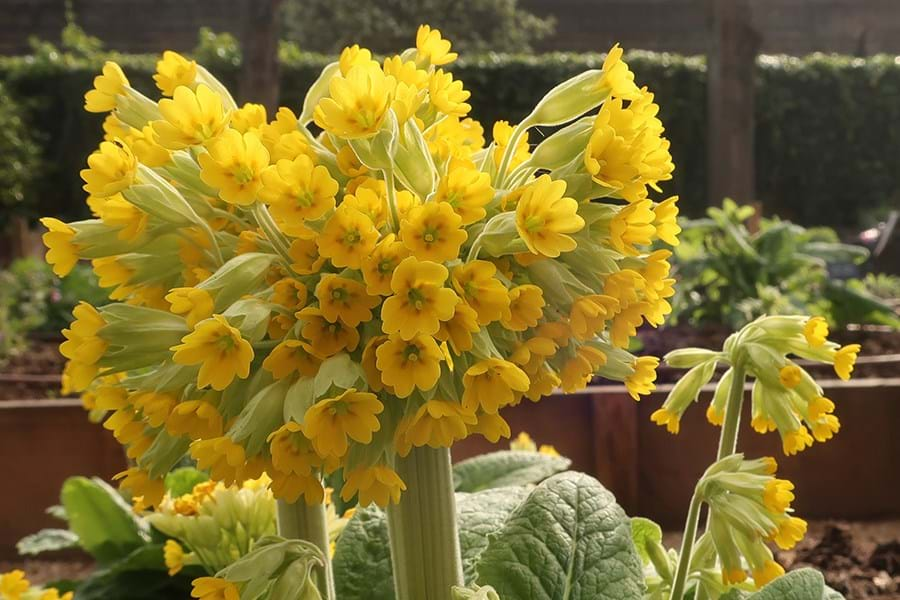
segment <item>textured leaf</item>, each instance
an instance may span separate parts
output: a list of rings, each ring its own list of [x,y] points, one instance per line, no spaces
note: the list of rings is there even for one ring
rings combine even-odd
[[[747,597],[747,600],[842,600],[844,596],[826,586],[822,574],[813,569],[803,568],[789,573],[771,582],[755,593]]]
[[[338,600],[356,600],[362,598],[369,600],[391,600],[395,598],[393,586],[387,523],[385,513],[379,508],[372,506],[358,509],[343,531],[336,544],[333,565],[335,583]]]
[[[634,516],[631,520],[631,528],[632,538],[636,549],[645,565],[649,563],[650,559],[647,549],[647,543],[662,544],[662,531],[659,525],[649,519]]]
[[[457,463],[453,468],[456,492],[475,492],[487,489],[509,486],[536,484],[552,475],[563,471],[570,466],[571,462],[568,458],[533,452],[508,450],[481,455]]]
[[[488,535],[495,533],[501,529],[511,512],[522,503],[530,491],[530,487],[509,487],[487,490],[472,494],[458,493],[456,497],[459,533],[465,582],[469,584],[475,580],[475,566],[481,554],[488,545]]]
[[[61,499],[69,519],[70,530],[78,536],[81,546],[102,565],[120,559],[146,542],[130,508],[113,488],[98,479],[88,479],[84,477],[73,477],[66,480],[61,490]]]
[[[594,479],[584,474],[568,472],[550,477],[533,490],[522,504],[512,513],[499,533],[492,535],[476,567],[478,585],[492,585],[503,600],[620,600],[640,599],[644,588],[641,562],[632,542],[629,520],[613,496]]]
[[[35,555],[44,552],[75,548],[79,546],[79,540],[78,535],[68,530],[60,529],[44,529],[23,538],[17,543],[16,548],[20,555]]]

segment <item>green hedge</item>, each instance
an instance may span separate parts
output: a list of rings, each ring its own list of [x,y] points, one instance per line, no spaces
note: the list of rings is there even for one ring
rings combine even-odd
[[[779,214],[805,224],[852,226],[865,223],[873,211],[897,204],[896,191],[900,186],[900,93],[900,63],[884,55],[866,59],[814,55],[806,58],[760,57],[758,70],[757,111],[757,187],[766,212]],[[0,58],[0,77],[18,96],[30,98],[30,122],[45,135],[44,154],[48,164],[35,212],[79,216],[82,204],[78,172],[100,135],[101,118],[82,111],[82,96],[100,67],[101,60],[86,60],[49,52],[34,57]],[[706,72],[703,58],[637,51],[627,55],[638,82],[655,91],[676,164],[675,177],[665,191],[680,194],[685,212],[699,217],[706,204]],[[489,127],[495,119],[519,120],[549,88],[570,75],[603,63],[599,54],[551,54],[536,56],[490,55],[459,60],[452,68],[473,93],[473,115]],[[301,53],[282,66],[282,104],[298,108],[306,90],[329,58]],[[151,79],[154,56],[116,56],[135,87],[155,95]],[[236,67],[225,61],[209,67],[230,86],[236,79]],[[535,131],[532,141],[542,134]]]

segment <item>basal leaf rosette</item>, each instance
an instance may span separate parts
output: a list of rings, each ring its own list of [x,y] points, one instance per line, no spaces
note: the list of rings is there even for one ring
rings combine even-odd
[[[637,86],[617,46],[601,65],[556,86],[520,124],[494,123],[492,142],[486,145],[483,126],[469,116],[471,95],[451,69],[456,56],[438,31],[422,26],[413,47],[377,62],[369,51],[353,45],[324,70],[297,111],[282,106],[271,121],[260,104],[237,106],[223,86],[199,65],[171,51],[162,55],[155,79],[164,98],[154,101],[132,88],[119,66],[109,62],[86,97],[87,110],[107,113],[104,139],[82,173],[93,218],[71,223],[45,218],[47,259],[62,276],[80,259],[90,260],[112,302],[102,307],[79,304],[61,350],[67,358],[66,389],[81,392],[87,408],[108,412],[105,422],[136,464],[120,476],[122,485],[151,506],[163,499],[162,477],[187,454],[226,486],[268,475],[276,498],[321,503],[323,475],[343,468],[343,497],[383,505],[397,502],[406,485],[394,469],[395,460],[419,446],[444,447],[475,433],[493,441],[511,435],[500,409],[561,390],[578,393],[597,375],[624,382],[635,400],[654,389],[656,358],[632,356],[626,349],[641,324],[660,325],[670,310],[669,252],[654,243],[677,244],[677,198],[651,200],[674,170],[652,93]],[[566,125],[534,147],[528,142],[530,127]]]

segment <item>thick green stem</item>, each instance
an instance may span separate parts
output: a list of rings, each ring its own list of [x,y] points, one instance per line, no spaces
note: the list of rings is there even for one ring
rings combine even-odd
[[[389,505],[387,511],[396,600],[449,600],[452,586],[463,585],[461,556],[456,519],[456,509],[449,449],[414,448],[407,457],[397,461],[396,470],[407,486],[398,505]]]
[[[695,492],[691,502],[686,522],[678,563],[670,597],[670,600],[682,600],[687,580],[690,563],[690,558],[695,540],[700,516],[700,511],[702,504],[701,497]]]
[[[277,522],[279,535],[288,539],[301,539],[311,542],[321,550],[325,560],[324,569],[316,569],[319,591],[325,600],[335,600],[336,596],[330,560],[330,545],[325,504],[308,505],[303,498],[292,504],[281,500],[277,500]]]

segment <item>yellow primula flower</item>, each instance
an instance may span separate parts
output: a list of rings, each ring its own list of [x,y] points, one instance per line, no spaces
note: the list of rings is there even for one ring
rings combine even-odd
[[[221,482],[226,485],[230,485],[238,479],[247,463],[247,459],[244,448],[226,436],[204,440],[194,441],[190,447],[190,454],[196,460],[198,469],[208,470],[213,481]]]
[[[318,401],[307,410],[303,419],[303,433],[312,443],[320,457],[341,457],[348,451],[348,438],[362,444],[371,443],[373,433],[381,429],[377,416],[385,409],[374,393],[359,392],[352,387],[336,397]]]
[[[372,253],[378,241],[379,234],[371,219],[357,209],[347,206],[339,206],[328,220],[317,240],[319,252],[323,257],[329,258],[336,267],[349,267],[355,269],[360,268],[364,259]]]
[[[24,571],[17,569],[0,575],[0,598],[12,600],[19,600],[22,594],[25,594],[30,588],[30,582],[26,577]]]
[[[771,535],[771,539],[775,542],[777,546],[783,550],[791,550],[801,540],[805,537],[808,525],[805,520],[793,516],[785,515],[777,520],[777,528]]]
[[[98,336],[99,332],[107,323],[93,306],[81,301],[73,310],[74,320],[68,329],[63,329],[62,334],[67,340],[60,345],[60,353],[70,361],[66,369],[72,387],[77,391],[83,391],[97,374],[99,370],[97,363],[107,350],[108,343]]]
[[[676,246],[679,244],[678,235],[682,230],[677,222],[678,210],[677,204],[679,196],[672,196],[657,204],[654,208],[654,219],[653,224],[656,229],[656,234],[659,239],[672,246]]]
[[[305,377],[312,377],[317,373],[322,361],[315,354],[313,347],[309,344],[300,340],[293,340],[289,339],[281,342],[275,347],[262,363],[262,367],[271,372],[276,379],[283,379],[296,372]]]
[[[630,339],[636,336],[637,330],[643,322],[645,313],[649,311],[652,306],[647,302],[635,302],[635,303],[627,305],[616,313],[609,328],[609,338],[613,345],[618,348],[625,348],[628,346]]]
[[[780,369],[778,377],[782,385],[789,389],[795,388],[802,382],[802,371],[797,365],[789,364]]]
[[[314,239],[296,239],[292,241],[288,252],[290,257],[293,261],[290,266],[292,270],[301,275],[308,275],[316,273],[320,270],[326,259],[320,255],[317,243]]]
[[[462,226],[462,219],[448,203],[429,202],[411,209],[400,225],[400,239],[417,259],[439,262],[445,262],[458,258],[460,248],[468,236]]]
[[[329,83],[329,96],[321,99],[314,111],[314,122],[328,133],[345,139],[366,138],[377,133],[386,116],[391,103],[394,78],[386,77],[378,65],[361,64],[352,67],[345,75],[333,77]]]
[[[269,205],[271,213],[282,231],[289,235],[303,237],[304,232],[309,231],[303,222],[319,219],[335,206],[335,198],[340,186],[330,175],[326,167],[320,165],[316,166],[308,156],[301,155],[292,160],[281,160],[266,169],[262,175],[263,186],[259,197]]]
[[[242,134],[233,129],[227,129],[209,145],[209,151],[200,155],[198,161],[201,167],[200,176],[204,183],[219,190],[219,197],[226,202],[246,207],[256,201],[257,194],[262,186],[262,173],[269,163],[269,155],[256,133]]]
[[[616,43],[607,54],[602,67],[602,76],[599,86],[603,88],[609,88],[611,95],[617,97],[630,100],[639,96],[640,90],[634,82],[634,75],[622,59],[623,49]]]
[[[661,426],[666,426],[668,432],[674,434],[678,434],[680,429],[680,415],[665,408],[659,408],[651,414],[651,420],[655,423]]]
[[[436,399],[432,399],[421,405],[414,414],[405,418],[398,427],[395,436],[395,445],[400,456],[406,456],[413,447],[428,446],[432,448],[450,447],[454,442],[465,438],[468,434],[467,425],[474,425],[478,419],[472,414],[465,411],[460,403]]]
[[[85,103],[84,107],[87,112],[98,113],[110,112],[116,108],[117,96],[125,94],[130,84],[118,63],[110,61],[105,61],[101,74],[94,78],[94,87],[85,94]]]
[[[249,368],[254,356],[253,348],[247,340],[243,339],[239,330],[231,325],[222,314],[213,316],[196,324],[193,331],[182,338],[182,344],[173,347],[173,360],[176,364],[189,365],[200,365],[197,383],[200,388],[211,387],[216,390],[222,390],[229,386],[235,377],[246,379],[249,375]]]
[[[483,219],[486,214],[484,206],[490,202],[493,197],[494,191],[490,184],[490,175],[479,171],[470,163],[463,163],[456,166],[451,162],[450,170],[441,179],[432,202],[447,202],[462,219],[462,225],[469,225]]]
[[[198,288],[182,287],[173,289],[164,297],[170,304],[170,310],[173,314],[184,315],[187,326],[193,329],[198,322],[211,317],[214,311],[214,300],[207,290]]]
[[[584,227],[584,220],[577,214],[578,204],[576,200],[564,196],[566,185],[564,181],[554,181],[546,174],[540,176],[524,190],[517,204],[516,211],[516,227],[519,234],[532,253],[555,258],[563,252],[574,250],[577,245],[576,241],[567,234],[578,232]]]
[[[559,374],[560,386],[564,392],[568,394],[578,392],[584,389],[591,381],[595,372],[606,363],[606,355],[601,351],[589,346],[579,346],[575,355],[565,362]]]
[[[165,486],[163,480],[151,478],[147,472],[136,467],[132,467],[113,476],[113,480],[120,481],[119,487],[124,490],[130,491],[133,497],[141,497],[145,506],[157,506],[162,500],[165,493]]]
[[[792,491],[794,487],[793,483],[787,480],[773,478],[766,481],[763,491],[763,503],[772,513],[785,513],[790,507],[795,497]]]
[[[392,293],[391,285],[392,277],[402,260],[409,256],[409,251],[401,242],[396,240],[396,236],[390,232],[377,245],[371,254],[365,258],[361,268],[364,280],[366,284],[366,290],[369,294],[386,296]]]
[[[582,341],[588,340],[594,337],[604,329],[606,322],[612,319],[619,307],[618,301],[610,296],[594,294],[576,298],[570,310],[569,318],[572,331],[576,338]]]
[[[757,569],[752,569],[752,576],[756,587],[760,588],[764,586],[768,583],[782,576],[785,572],[783,567],[772,559],[765,561],[764,565]]]
[[[468,430],[469,434],[477,434],[481,435],[487,440],[492,443],[497,443],[502,438],[509,438],[511,434],[509,424],[497,413],[490,413],[480,412],[476,414],[477,423],[468,426]]]
[[[530,381],[526,373],[515,364],[498,358],[489,358],[477,362],[468,369],[463,378],[464,391],[462,401],[463,406],[469,413],[474,413],[478,410],[491,414],[497,413],[500,408],[514,403],[518,397],[530,388]]]
[[[376,465],[367,467],[358,467],[344,473],[344,485],[341,491],[341,498],[348,502],[354,495],[358,495],[358,504],[364,507],[374,502],[377,506],[384,507],[391,503],[395,504],[399,503],[401,492],[406,490],[406,485],[395,471],[386,465]]]
[[[176,52],[168,50],[163,53],[162,57],[156,64],[156,72],[153,77],[154,81],[164,96],[171,97],[179,86],[192,86],[197,76],[197,63],[184,57]]]
[[[323,503],[325,496],[325,491],[318,476],[284,472],[279,470],[275,470],[270,473],[271,479],[270,488],[274,497],[292,504],[297,502],[302,495],[308,506],[317,506]]]
[[[798,453],[802,451],[807,447],[811,447],[814,441],[807,428],[801,425],[796,429],[792,431],[783,432],[779,429],[782,440],[784,454],[790,456]]]
[[[376,348],[376,365],[381,374],[381,378],[384,384],[393,387],[395,395],[401,398],[409,397],[415,387],[424,391],[433,388],[440,376],[441,370],[440,364],[444,356],[434,339],[427,335],[416,335],[407,341],[397,335],[392,335]]]
[[[822,346],[826,343],[829,332],[829,328],[826,320],[823,317],[815,316],[810,318],[804,323],[803,330],[803,335],[809,345],[814,348],[818,348]]]
[[[167,431],[174,436],[184,435],[193,440],[198,439],[211,439],[222,435],[224,422],[221,414],[212,403],[204,399],[188,400],[176,404],[166,420],[165,426]]]
[[[398,55],[389,57],[385,58],[383,64],[383,70],[386,75],[391,76],[399,83],[402,83],[420,90],[424,90],[428,87],[429,79],[429,72],[419,68],[413,60],[404,61],[402,57]]]
[[[609,226],[610,240],[613,248],[626,255],[636,256],[639,252],[636,246],[649,246],[652,242],[657,230],[653,224],[656,217],[652,207],[652,202],[646,198],[629,204],[621,208],[612,219]]]
[[[453,268],[452,279],[453,286],[463,300],[477,312],[479,324],[484,325],[500,320],[510,318],[510,296],[505,286],[496,276],[496,265],[490,262],[481,260],[475,260]]]
[[[164,424],[174,408],[176,402],[176,398],[172,393],[154,392],[138,392],[130,397],[128,401],[138,410],[140,410],[148,424],[152,427],[159,427]]]
[[[287,277],[279,280],[273,284],[272,288],[273,292],[269,301],[290,310],[298,310],[306,305],[307,301],[307,289],[304,283],[294,278]]]
[[[454,291],[444,286],[449,272],[443,265],[428,261],[421,261],[411,256],[404,259],[394,271],[391,280],[391,290],[394,294],[385,300],[381,313],[383,332],[390,334],[398,334],[403,339],[410,340],[420,335],[431,336],[438,332],[441,322],[449,320],[453,315],[455,306],[459,299]]]
[[[339,321],[331,322],[326,319],[318,308],[312,307],[306,307],[295,315],[304,322],[301,333],[304,338],[309,341],[317,356],[324,358],[334,355],[343,350],[351,351],[355,350],[359,343],[359,333],[356,328],[351,327]]]
[[[850,379],[858,354],[862,347],[858,344],[849,344],[838,349],[834,355],[834,370],[841,380],[846,381]]]
[[[119,143],[103,141],[98,149],[87,158],[88,168],[80,171],[81,178],[85,181],[83,189],[93,196],[104,198],[111,196],[130,187],[134,181],[137,168],[137,160],[132,151],[125,145]]]
[[[376,228],[382,226],[386,221],[388,209],[385,196],[386,190],[383,181],[367,178],[360,178],[365,180],[356,187],[353,192],[344,196],[341,205],[349,208],[353,208],[365,214],[374,224]]]
[[[416,36],[416,62],[419,64],[440,66],[448,64],[456,60],[458,54],[451,51],[451,42],[445,39],[441,36],[441,32],[437,29],[432,29],[427,23],[419,26]]]
[[[536,326],[543,315],[543,308],[546,304],[540,287],[529,284],[515,286],[509,290],[509,317],[502,319],[502,326],[512,331],[523,331]]]
[[[458,355],[473,348],[473,339],[472,334],[480,331],[476,310],[464,302],[457,302],[452,318],[441,323],[440,330],[434,336],[438,339],[449,343],[454,352]]]
[[[47,250],[45,256],[46,262],[53,266],[53,272],[60,277],[64,277],[70,273],[79,259],[78,248],[73,242],[76,231],[65,223],[55,218],[45,217],[40,219],[40,223],[49,230],[42,235],[42,240]]]
[[[200,577],[192,581],[193,588],[191,592],[191,598],[195,598],[201,600],[240,600],[240,592],[236,585],[229,581],[215,577]]]
[[[494,145],[493,158],[495,166],[499,167],[503,157],[510,142],[515,128],[508,122],[503,119],[494,123],[492,133]],[[528,133],[526,130],[525,134],[520,136],[514,149],[509,165],[509,169],[513,169],[522,163],[530,157],[528,137]]]
[[[344,145],[336,154],[336,158],[338,169],[345,175],[352,178],[359,177],[367,174],[369,170],[365,165],[363,165],[350,145]]]
[[[261,135],[262,128],[267,124],[267,114],[265,106],[261,104],[247,102],[239,108],[233,111],[230,120],[230,127],[243,134],[249,132],[253,132]]]
[[[439,69],[431,74],[429,82],[429,96],[431,104],[442,114],[463,117],[471,110],[471,105],[466,102],[472,94],[463,88],[463,82],[454,79],[451,73]]]
[[[430,151],[437,163],[441,163],[453,157],[467,160],[485,144],[483,127],[476,121],[470,118],[460,119],[456,116],[448,116],[427,129],[424,135]],[[525,151],[527,152],[527,138]]]
[[[341,75],[346,76],[352,68],[358,65],[366,66],[378,65],[372,58],[371,50],[365,48],[361,48],[358,44],[353,44],[352,46],[346,47],[341,51],[339,58],[339,67]]]
[[[370,321],[372,317],[372,309],[380,304],[380,297],[368,295],[365,285],[357,281],[333,274],[327,274],[322,276],[316,288],[316,296],[319,302],[319,308],[326,319],[332,322],[339,320],[351,327],[355,327],[361,323]]]
[[[176,88],[171,99],[166,98],[159,101],[159,109],[163,119],[153,122],[152,126],[160,145],[171,150],[178,150],[207,143],[217,137],[226,128],[230,115],[223,105],[223,99],[206,85],[201,84],[194,90],[183,86]]]
[[[629,394],[634,400],[640,400],[640,395],[647,395],[657,388],[653,382],[656,380],[656,369],[659,364],[659,358],[650,356],[642,356],[635,359],[632,365],[632,373],[626,377],[624,383]]]
[[[163,547],[164,563],[168,570],[168,575],[173,576],[180,572],[184,566],[184,550],[178,542],[172,539],[167,539]]]
[[[293,421],[289,421],[270,434],[268,438],[273,466],[278,470],[285,473],[295,473],[301,475],[313,475],[313,469],[322,466],[322,459],[315,452],[311,442],[302,432],[302,425]]]

